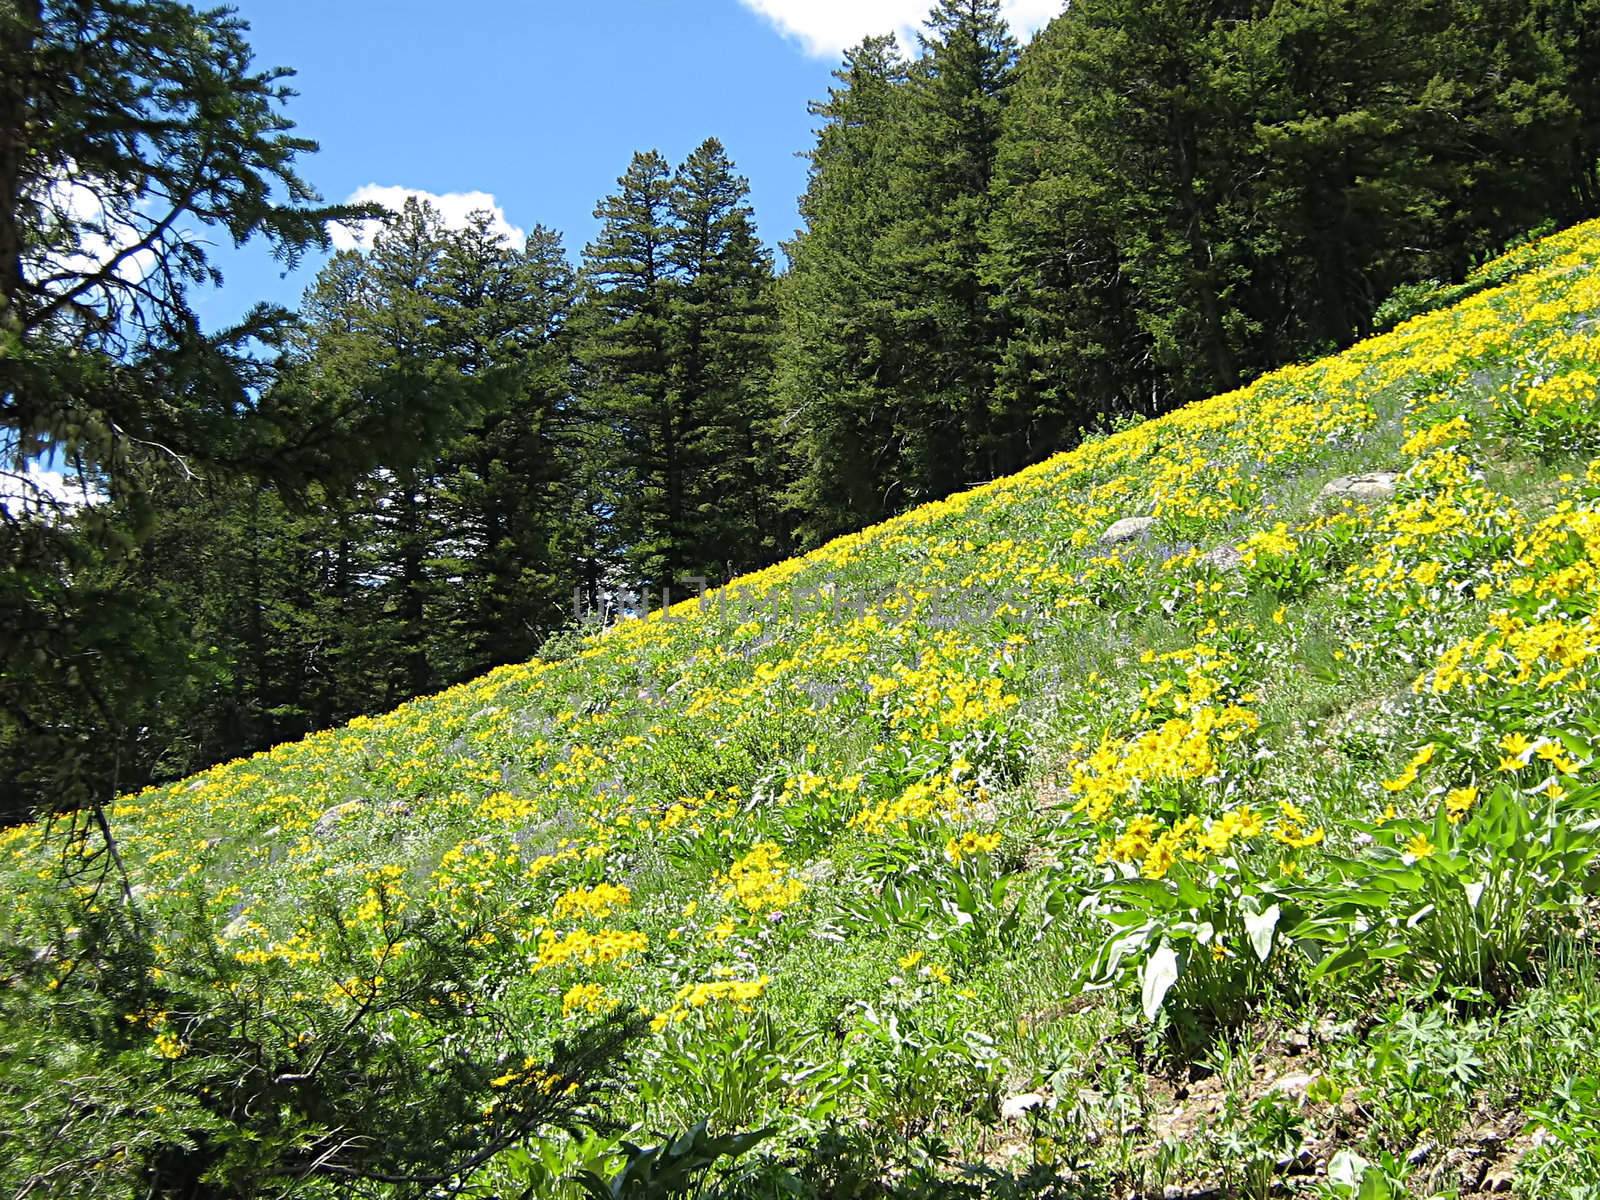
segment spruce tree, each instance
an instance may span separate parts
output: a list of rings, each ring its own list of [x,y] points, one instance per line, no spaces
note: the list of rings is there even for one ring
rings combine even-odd
[[[295,135],[285,112],[287,71],[254,69],[244,23],[223,9],[202,12],[169,0],[15,0],[0,6],[0,470],[23,498],[0,514],[0,775],[0,813],[100,804],[152,766],[145,731],[164,694],[194,688],[196,647],[183,636],[183,615],[155,592],[111,582],[145,578],[152,565],[142,557],[157,497],[199,475],[267,471],[269,420],[253,393],[262,347],[280,339],[287,313],[262,306],[233,330],[203,331],[190,300],[190,289],[219,279],[208,247],[219,236],[240,244],[255,239],[289,262],[328,240],[323,223],[343,210],[323,208],[295,170],[314,143]],[[29,465],[43,458],[59,463],[103,502],[72,511],[30,484]]]
[[[779,558],[788,546],[781,499],[785,484],[772,395],[774,332],[772,257],[758,239],[745,178],[737,175],[720,142],[712,137],[701,144],[675,172],[670,199],[672,222],[669,256],[677,280],[671,294],[671,384],[674,406],[683,416],[686,508],[682,551],[678,558],[691,573],[715,581]]]
[[[1015,466],[1018,459],[1012,431],[995,422],[990,410],[994,364],[1002,335],[993,296],[980,271],[995,158],[1017,53],[997,0],[938,0],[928,18],[920,55],[910,74],[893,185],[903,206],[882,240],[878,266],[896,281],[894,331],[904,355],[891,386],[904,472],[914,489],[912,498],[937,497]]]
[[[586,435],[584,454],[592,459],[590,475],[599,554],[618,562],[626,577],[612,583],[658,588],[670,585],[684,565],[680,555],[686,527],[684,415],[676,406],[672,383],[670,296],[676,274],[672,264],[671,169],[659,152],[636,153],[615,192],[601,201],[595,211],[602,230],[583,252],[582,301],[576,323]]]
[[[463,679],[500,663],[527,659],[567,615],[578,552],[571,523],[572,449],[567,411],[571,386],[567,329],[575,282],[557,233],[535,226],[520,249],[503,243],[490,228],[487,214],[478,214],[466,229],[448,237],[440,280],[445,298],[457,308],[461,335],[455,360],[474,396],[475,419],[444,451],[437,507],[446,537],[437,554],[450,583],[442,599],[447,612],[435,635],[448,629],[448,678]]]
[[[777,390],[784,421],[798,441],[798,476],[792,492],[803,539],[811,544],[882,518],[899,501],[896,440],[891,415],[878,383],[898,354],[890,323],[889,285],[877,263],[877,241],[898,208],[890,186],[907,70],[892,36],[869,38],[847,52],[827,99],[812,103],[810,112],[822,121],[810,159],[807,188],[799,202],[804,227],[785,248],[790,266],[778,285],[782,333],[778,354]]]
[[[943,0],[932,9],[918,59],[907,68],[895,55],[892,39],[870,39],[847,56],[838,87],[812,111],[825,118],[812,159],[811,177],[801,211],[807,226],[790,248],[792,269],[784,288],[785,334],[780,387],[787,412],[805,426],[803,475],[795,493],[807,510],[803,525],[812,541],[1010,469],[1022,460],[1027,429],[993,407],[993,371],[1003,337],[1000,312],[982,270],[992,174],[1017,52],[995,0]]]

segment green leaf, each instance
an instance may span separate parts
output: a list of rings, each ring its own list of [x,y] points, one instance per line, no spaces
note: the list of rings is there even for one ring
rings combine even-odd
[[[1144,963],[1141,972],[1141,987],[1143,1008],[1147,1020],[1153,1022],[1159,1012],[1166,995],[1179,978],[1180,970],[1179,955],[1164,941]]]
[[[1369,961],[1371,956],[1365,945],[1353,944],[1323,959],[1314,966],[1308,975],[1313,981],[1329,977],[1357,967]]]
[[[1274,932],[1280,916],[1280,906],[1274,903],[1261,913],[1243,913],[1243,922],[1252,947],[1260,961],[1265,962],[1271,951]]]

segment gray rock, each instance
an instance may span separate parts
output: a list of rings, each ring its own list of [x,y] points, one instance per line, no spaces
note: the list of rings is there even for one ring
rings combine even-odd
[[[361,800],[352,800],[335,805],[321,814],[312,831],[312,837],[324,839],[331,835],[342,821],[365,806]]]
[[[1243,556],[1232,544],[1223,544],[1203,554],[1199,561],[1203,565],[1221,573],[1226,573],[1237,569],[1243,564]]]
[[[1046,1104],[1046,1097],[1036,1092],[1029,1092],[1008,1098],[1001,1106],[1001,1115],[1003,1119],[1015,1121],[1024,1118],[1028,1112],[1041,1108]]]
[[[835,875],[836,869],[833,863],[826,859],[819,859],[801,869],[799,873],[802,878],[813,884],[826,882]]]
[[[1338,477],[1328,482],[1318,495],[1318,506],[1324,508],[1336,508],[1345,502],[1361,504],[1379,504],[1393,498],[1399,473],[1391,471],[1378,471],[1361,474]]]
[[[1155,523],[1155,518],[1146,516],[1123,518],[1108,526],[1099,539],[1102,546],[1117,545],[1144,537]]]
[[[1267,1092],[1281,1094],[1303,1101],[1307,1097],[1310,1087],[1320,1078],[1319,1074],[1307,1072],[1293,1072],[1281,1076],[1270,1085]]]
[[[250,922],[248,918],[241,916],[229,922],[220,932],[220,937],[224,940],[234,940],[243,935],[247,930]]]

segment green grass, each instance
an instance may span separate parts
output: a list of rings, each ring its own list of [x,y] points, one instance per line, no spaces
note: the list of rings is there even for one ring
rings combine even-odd
[[[1527,1196],[1582,1196],[1600,1161],[1590,903],[1600,784],[1595,778],[1600,522],[1588,416],[1521,403],[1549,376],[1581,381],[1600,355],[1573,320],[1600,305],[1600,228],[1586,225],[1519,254],[1520,275],[1342,354],[1122,432],[729,585],[718,605],[619,627],[539,661],[118,803],[111,814],[152,958],[135,971],[105,950],[120,902],[63,885],[60,850],[34,828],[0,834],[0,861],[19,900],[2,919],[12,1013],[0,1019],[0,1132],[26,1148],[0,1175],[14,1191],[48,1176],[66,1193],[139,1194],[159,1156],[185,1146],[231,1194],[265,1193],[293,1158],[334,1144],[338,1126],[400,1102],[353,1077],[312,1104],[293,1084],[335,1042],[378,1056],[417,1092],[459,1105],[457,1125],[492,1132],[557,1043],[614,1010],[651,1018],[595,1105],[618,1130],[571,1134],[548,1127],[479,1165],[468,1183],[482,1195],[576,1195],[576,1167],[619,1170],[621,1148],[709,1121],[713,1133],[771,1129],[723,1182],[746,1195],[1067,1195],[1468,1194],[1503,1169]],[[1517,877],[1515,916],[1537,934],[1513,975],[1451,967],[1421,901],[1459,858],[1470,882]],[[1468,638],[1514,653],[1535,628],[1549,632],[1527,678],[1487,662],[1481,678],[1435,692],[1431,672]],[[1338,515],[1315,511],[1329,478],[1377,468],[1404,472],[1394,499]],[[1494,811],[1553,813],[1568,855],[1558,863],[1490,819]],[[1150,540],[1107,551],[1098,537],[1117,518],[1156,516]],[[1228,543],[1247,551],[1244,568],[1215,571],[1198,554]],[[1506,735],[1527,735],[1526,763],[1501,770]],[[1513,941],[1498,923],[1473,934],[1491,950]],[[260,1124],[267,1099],[298,1118]],[[415,1140],[434,1135],[417,1099]],[[120,1106],[84,1102],[120,1087]],[[1281,521],[1287,550],[1262,539]]]

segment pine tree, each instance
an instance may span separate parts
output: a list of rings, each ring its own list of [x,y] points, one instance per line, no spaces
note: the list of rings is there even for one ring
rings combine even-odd
[[[636,153],[614,192],[594,210],[603,228],[583,252],[582,303],[576,322],[586,434],[585,455],[590,458],[599,554],[620,563],[629,586],[668,587],[681,571],[686,524],[684,416],[676,407],[672,384],[670,295],[676,275],[671,262],[671,169],[660,153]]]
[[[368,265],[374,291],[370,317],[379,354],[364,366],[367,390],[389,395],[395,407],[421,406],[424,397],[454,397],[449,412],[464,418],[466,402],[458,356],[464,343],[457,315],[445,298],[442,278],[447,242],[439,215],[422,202],[409,198],[401,212],[375,238]],[[385,589],[391,618],[389,628],[395,665],[388,677],[385,702],[391,705],[433,689],[443,678],[431,654],[434,604],[448,585],[436,572],[434,560],[441,533],[430,498],[437,485],[436,461],[426,452],[417,456],[390,460],[374,479],[378,536],[384,541]]]
[[[500,663],[527,659],[567,615],[578,555],[575,530],[571,527],[573,468],[567,413],[571,385],[567,325],[576,286],[557,233],[535,226],[520,249],[504,244],[490,228],[487,214],[479,214],[466,229],[449,237],[441,272],[442,293],[459,310],[462,338],[456,361],[474,395],[475,421],[446,449],[437,501],[440,526],[449,532],[438,554],[451,578],[442,600],[449,613],[434,629],[448,631],[449,679],[463,679]]]
[[[347,714],[392,704],[505,662],[526,659],[564,621],[576,571],[570,360],[566,329],[575,283],[556,235],[537,227],[520,249],[503,241],[486,213],[472,214],[464,228],[448,231],[428,205],[412,201],[377,234],[370,252],[336,255],[307,299],[307,333],[292,384],[320,395],[328,411],[375,410],[408,422],[412,436],[394,439],[372,469],[323,494],[317,538],[338,550],[321,604],[330,608],[325,638],[360,675],[328,668],[337,683],[323,709]]]
[[[1583,144],[1575,104],[1563,89],[1561,41],[1520,5],[1501,0],[1316,0],[1270,4],[1238,0],[1079,0],[1038,37],[1025,53],[1000,156],[986,265],[1012,323],[996,393],[999,404],[1052,421],[1062,437],[1108,410],[1156,411],[1230,386],[1278,363],[1345,343],[1367,331],[1378,303],[1399,283],[1429,275],[1454,276],[1544,215],[1576,216],[1584,186],[1567,147]]]
[[[800,208],[805,227],[785,248],[790,265],[779,286],[782,333],[778,354],[777,392],[786,423],[798,438],[799,475],[793,493],[803,539],[811,544],[880,519],[902,501],[896,479],[899,464],[892,415],[876,381],[891,369],[898,351],[890,326],[889,285],[877,266],[876,245],[898,208],[890,184],[907,71],[892,36],[869,38],[847,52],[827,100],[812,103],[811,114],[822,119]]]
[[[992,175],[1017,52],[995,0],[941,0],[930,15],[919,58],[907,69],[896,57],[891,39],[869,39],[847,57],[838,88],[812,110],[823,118],[802,213],[808,227],[789,249],[793,267],[784,288],[785,336],[781,385],[786,410],[806,427],[804,473],[796,494],[809,511],[804,525],[813,541],[1002,472],[1022,461],[1027,431],[992,406],[994,367],[1003,337],[999,311],[981,270]]]
[[[890,389],[898,418],[903,470],[914,483],[915,497],[937,497],[1015,466],[1019,462],[1011,430],[997,426],[990,411],[994,364],[1002,335],[993,296],[980,271],[996,153],[1017,52],[997,0],[938,0],[928,18],[920,55],[910,75],[902,127],[902,143],[893,181],[904,207],[879,244],[879,268],[898,282],[893,321],[904,356]]]
[[[1574,209],[1579,215],[1600,212],[1600,0],[1540,0],[1533,7],[1538,28],[1548,38],[1562,66],[1562,91],[1574,105],[1575,119],[1566,151],[1567,171],[1571,179]]]
[[[772,256],[758,240],[745,179],[737,175],[720,142],[713,138],[703,142],[675,172],[670,200],[672,223],[669,259],[677,276],[670,301],[673,403],[684,419],[686,525],[680,562],[693,574],[715,581],[780,557],[788,546],[780,498],[786,484],[778,448],[771,379],[774,333]]]
[[[264,243],[288,263],[327,240],[323,222],[349,212],[321,207],[295,170],[300,156],[315,149],[285,116],[287,71],[253,69],[245,25],[225,9],[201,11],[169,0],[12,0],[0,8],[0,470],[27,498],[0,516],[0,764],[7,782],[0,812],[18,813],[40,802],[61,810],[98,805],[152,767],[144,733],[165,696],[193,691],[196,648],[183,636],[183,614],[137,584],[153,567],[141,551],[158,497],[195,475],[270,471],[269,417],[255,401],[260,345],[276,345],[288,314],[262,305],[234,330],[204,332],[189,300],[190,288],[219,279],[208,249],[215,238]],[[73,513],[28,484],[27,465],[52,455],[105,502]]]
[[[1148,338],[1137,325],[1116,239],[1097,217],[1111,198],[1106,180],[1091,171],[1074,171],[1074,120],[1089,101],[1074,90],[1062,62],[1077,26],[1063,16],[1039,32],[1021,56],[997,157],[992,212],[986,230],[985,273],[1003,310],[1008,332],[996,370],[995,403],[1024,429],[1032,458],[1064,445],[1107,413],[1145,408],[1154,372]]]

